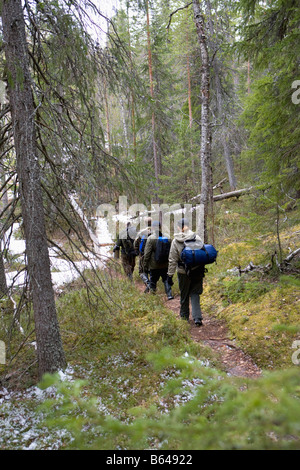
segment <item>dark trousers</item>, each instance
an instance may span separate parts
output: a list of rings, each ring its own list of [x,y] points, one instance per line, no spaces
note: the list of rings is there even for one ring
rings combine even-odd
[[[121,257],[122,263],[125,273],[128,277],[128,278],[132,279],[132,277],[134,270],[136,261],[135,256],[129,255],[124,254],[126,253],[121,253]]]
[[[166,283],[167,279],[167,273],[168,269],[166,268],[162,269],[158,269],[150,270],[150,290],[153,292],[157,291],[156,290],[158,280],[159,282],[160,276],[162,279],[163,283]]]
[[[139,263],[138,267],[139,271],[139,275],[143,274],[144,272],[145,274],[144,265],[144,255],[140,255],[139,258]]]
[[[189,301],[191,298],[192,317],[195,322],[202,320],[202,314],[200,304],[200,296],[203,291],[203,272],[195,270],[188,276],[182,273],[178,273],[178,280],[180,292],[180,314],[181,318],[188,320],[190,314]]]
[[[147,273],[144,268],[144,255],[140,255],[139,260],[139,275],[144,284],[145,284],[146,288],[145,292],[149,292],[149,285],[150,283],[149,278],[149,274],[148,270]]]

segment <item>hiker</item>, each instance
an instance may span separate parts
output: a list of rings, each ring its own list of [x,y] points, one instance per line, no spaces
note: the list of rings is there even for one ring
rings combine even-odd
[[[133,274],[136,262],[136,258],[137,254],[134,248],[134,241],[136,237],[136,231],[134,227],[132,227],[130,222],[128,222],[126,230],[122,232],[119,236],[116,244],[113,249],[114,253],[121,248],[121,259],[124,271],[127,277],[131,280],[133,279]]]
[[[202,326],[202,314],[200,304],[200,296],[203,291],[203,280],[205,269],[203,264],[191,269],[187,274],[184,265],[181,261],[181,254],[184,248],[185,243],[192,242],[196,240],[200,246],[204,244],[198,235],[190,229],[188,220],[184,218],[178,222],[179,233],[175,233],[171,246],[169,257],[168,270],[168,282],[171,287],[173,284],[173,276],[177,270],[177,272],[180,294],[180,314],[181,318],[189,321],[190,312],[189,305],[189,300],[191,297],[192,317],[196,326]]]
[[[170,239],[162,234],[161,229],[161,224],[157,221],[152,222],[152,228],[153,232],[150,237],[148,237],[145,248],[144,259],[144,270],[150,272],[150,282],[149,287],[151,293],[156,293],[157,283],[161,277],[163,282],[168,300],[174,299],[171,287],[168,283],[167,271],[168,269],[168,259],[171,243]]]
[[[134,242],[134,247],[135,251],[139,253],[139,275],[146,287],[144,292],[146,293],[149,292],[150,288],[149,272],[145,270],[144,265],[144,256],[145,246],[148,238],[151,234],[151,228],[152,220],[150,217],[146,219],[147,227],[139,232]]]

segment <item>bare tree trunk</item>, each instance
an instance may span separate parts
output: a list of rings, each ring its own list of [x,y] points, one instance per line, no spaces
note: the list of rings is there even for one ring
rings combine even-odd
[[[197,31],[202,63],[201,76],[201,146],[200,155],[202,175],[201,188],[201,194],[200,201],[204,206],[204,241],[207,242],[209,238],[208,227],[208,222],[209,218],[213,225],[213,188],[211,158],[211,137],[210,114],[210,68],[204,17],[200,9],[199,0],[193,0],[193,4],[194,18]],[[210,238],[213,243],[213,228],[210,234]]]
[[[35,119],[35,111],[31,86],[32,80],[29,69],[28,53],[23,13],[21,0],[2,0],[2,20],[8,82],[8,87],[17,163],[17,170],[26,244],[26,251],[30,283],[32,292],[37,348],[37,355],[40,378],[45,373],[53,373],[65,367],[65,359],[56,312],[54,293],[51,278],[49,255],[47,244],[40,176],[40,171],[37,153]]]
[[[7,284],[6,280],[4,264],[3,257],[3,241],[4,241],[1,235],[0,236],[0,299],[2,295],[6,294],[7,290]],[[4,188],[0,197],[0,214],[2,214],[4,210],[7,206],[8,204],[8,200],[6,188]],[[0,186],[4,186],[5,181],[5,177],[2,173],[2,166],[0,163]],[[3,225],[0,219],[0,233],[2,233]]]
[[[158,191],[159,187],[160,163],[159,159],[159,155],[157,151],[156,132],[156,124],[154,108],[154,84],[153,80],[152,57],[151,45],[150,28],[149,4],[149,1],[147,0],[146,6],[147,8],[147,30],[148,52],[148,64],[149,70],[150,88],[150,92],[152,100],[152,108],[153,106],[152,115],[152,134],[153,148],[154,166],[156,186],[156,191]]]
[[[3,228],[3,222],[0,220],[0,297],[7,293],[8,288],[6,279],[4,263],[3,255],[3,251],[5,242],[5,234],[2,232]],[[5,103],[2,107],[2,103],[0,103],[1,119],[0,149],[2,157],[5,155],[5,143],[7,135],[10,131],[11,124],[6,117],[8,108]],[[0,186],[3,188],[2,193],[0,196],[0,219],[4,219],[3,218],[3,211],[7,208],[8,204],[8,197],[7,188],[5,184],[6,180],[4,167],[0,161]]]
[[[188,14],[187,12],[186,27],[186,41],[187,53],[186,57],[187,67],[188,92],[188,99],[189,117],[190,139],[190,146],[192,157],[192,180],[193,188],[195,188],[195,163],[193,153],[193,147],[192,128],[193,124],[192,101],[192,97],[191,74],[190,60],[189,47],[189,43],[188,20]]]
[[[1,248],[0,253],[0,298],[7,293],[8,288],[7,285],[5,271],[3,259],[3,253]]]
[[[237,198],[252,191],[253,188],[251,187],[247,188],[246,188],[229,192],[230,193],[225,193],[213,196],[213,200],[216,202],[217,201],[226,199],[234,197],[238,197]]]
[[[227,137],[229,130],[227,126],[225,113],[224,110],[224,105],[222,89],[221,78],[220,62],[217,56],[214,60],[214,68],[215,82],[217,98],[217,106],[219,119],[223,122],[222,127],[221,134],[221,138],[228,177],[231,191],[233,191],[236,189],[237,185],[234,168],[233,160],[230,154],[230,148],[228,142]],[[216,37],[217,31],[215,31],[212,19],[212,11],[211,2],[208,0],[206,2],[208,8],[209,14],[209,24],[210,34],[211,38]],[[215,49],[217,46],[215,44]]]
[[[229,131],[225,122],[222,126],[221,136],[221,140],[223,148],[226,166],[230,188],[233,192],[236,189],[237,185],[236,177],[235,176],[233,160],[231,156],[228,142],[227,137]],[[223,120],[225,120],[224,111],[223,99],[221,85],[220,73],[219,68],[217,60],[214,68],[215,74],[215,78],[217,98],[218,116]]]
[[[136,131],[136,125],[135,120],[136,122],[135,113],[135,96],[133,88],[129,84],[130,93],[131,115],[131,122],[132,134],[133,144],[134,158],[136,161],[137,157],[137,152]],[[132,69],[132,62],[131,41],[130,24],[129,5],[129,1],[127,4],[128,31],[128,44],[130,61],[131,71]]]
[[[0,298],[2,297],[1,296],[6,294],[7,290],[7,285],[5,271],[3,256],[3,240],[0,236]],[[0,200],[0,213],[2,213],[7,205],[8,205],[8,201],[6,189],[4,187],[4,193],[1,195]],[[2,186],[3,183],[5,179],[0,177],[0,185]],[[0,220],[0,232],[2,232],[2,224]],[[1,172],[0,175],[1,177]]]
[[[126,152],[128,158],[129,155],[130,147],[128,137],[128,133],[126,119],[124,101],[122,96],[120,93],[119,98],[121,110],[121,114],[123,127],[123,131],[126,148]]]
[[[107,87],[106,81],[105,77],[103,82],[104,88],[104,103],[105,107],[106,125],[106,131],[107,143],[108,153],[111,153],[111,138],[110,127],[109,108],[108,104]]]

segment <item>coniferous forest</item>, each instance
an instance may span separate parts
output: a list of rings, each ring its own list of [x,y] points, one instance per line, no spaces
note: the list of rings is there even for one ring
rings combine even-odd
[[[300,140],[300,4],[295,0],[1,0],[0,113],[0,450],[105,450],[102,463],[135,465],[196,464],[196,450],[300,450]],[[196,265],[197,245],[207,257],[211,244],[217,251],[216,261]],[[193,268],[188,268],[180,250],[193,244]],[[163,259],[162,246],[169,251]]]

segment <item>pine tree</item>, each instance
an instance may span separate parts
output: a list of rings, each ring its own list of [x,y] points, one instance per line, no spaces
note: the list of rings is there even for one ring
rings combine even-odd
[[[14,134],[14,141],[17,160],[17,171],[21,196],[22,214],[24,226],[26,243],[26,254],[28,261],[28,270],[32,290],[39,372],[40,377],[47,372],[51,373],[65,368],[66,364],[60,334],[56,311],[54,295],[51,278],[49,257],[42,196],[39,164],[37,152],[35,118],[35,109],[33,100],[32,81],[29,68],[27,41],[21,0],[4,0],[2,6],[2,19],[8,80],[9,98]]]
[[[258,1],[240,1],[240,7],[244,20],[241,30],[243,40],[238,45],[244,55],[251,58],[254,70],[251,87],[251,92],[245,100],[245,110],[242,117],[242,121],[249,133],[248,148],[244,153],[244,157],[261,184],[268,189],[269,197],[273,197],[277,202],[299,197],[299,148],[300,134],[298,122],[299,118],[299,106],[293,103],[293,83],[299,78],[298,67],[300,48],[299,36],[300,14],[298,4],[295,0],[277,1],[261,5]]]
[[[201,185],[201,192],[200,201],[204,208],[204,241],[208,242],[209,238],[208,229],[208,220],[213,221],[213,179],[212,172],[211,149],[211,128],[210,105],[210,62],[207,38],[206,26],[203,13],[200,8],[199,0],[193,0],[193,6],[194,16],[197,33],[200,49],[202,65],[201,72],[201,134],[200,155],[202,176]],[[213,244],[213,231],[211,230],[210,239]]]

